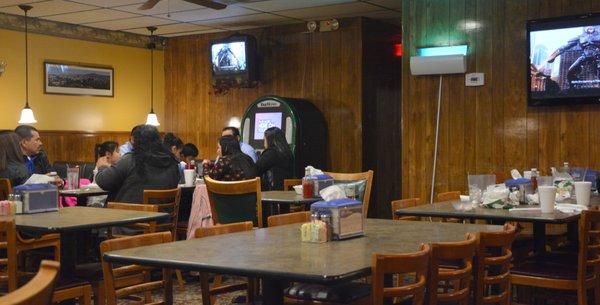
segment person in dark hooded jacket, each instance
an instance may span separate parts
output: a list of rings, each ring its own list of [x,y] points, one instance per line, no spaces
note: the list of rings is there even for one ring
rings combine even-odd
[[[169,189],[176,188],[180,179],[180,174],[177,161],[174,157],[162,144],[159,133],[156,127],[149,125],[141,125],[133,132],[133,152],[125,155],[114,165],[106,164],[97,164],[98,168],[98,173],[96,177],[96,181],[99,187],[109,192],[108,201],[115,201],[129,203],[143,203],[143,191],[147,189]]]

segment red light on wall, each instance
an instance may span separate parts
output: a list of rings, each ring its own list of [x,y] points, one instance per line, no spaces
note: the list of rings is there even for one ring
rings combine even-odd
[[[397,57],[402,57],[403,50],[402,45],[401,43],[397,43],[399,44],[394,44],[394,56]]]

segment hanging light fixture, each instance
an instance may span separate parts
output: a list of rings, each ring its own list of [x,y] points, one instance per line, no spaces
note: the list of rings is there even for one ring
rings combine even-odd
[[[153,80],[154,82],[153,75],[153,56],[154,48],[156,47],[155,42],[155,38],[154,33],[157,29],[156,27],[152,26],[146,28],[150,31],[151,42],[147,45],[150,49],[151,53],[151,109],[148,115],[147,116],[146,124],[155,126],[159,126],[160,124],[156,115],[153,109]]]
[[[25,67],[26,89],[26,100],[25,107],[22,109],[20,119],[18,122],[20,124],[31,124],[38,123],[34,116],[33,112],[28,103],[28,11],[33,7],[29,5],[19,5],[19,8],[24,11],[25,17]]]

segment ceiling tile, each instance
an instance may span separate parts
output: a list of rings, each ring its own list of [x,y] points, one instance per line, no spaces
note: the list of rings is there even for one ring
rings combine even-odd
[[[152,9],[146,10],[139,10],[140,4],[129,5],[125,6],[120,6],[116,9],[129,12],[138,13],[136,14],[153,15],[166,14],[169,12],[174,12],[190,10],[202,9],[206,9],[205,7],[191,3],[181,0],[162,0],[155,5]]]
[[[106,29],[111,30],[118,30],[139,28],[143,27],[152,26],[158,26],[164,24],[172,23],[172,21],[163,19],[146,16],[117,20],[108,21],[89,23],[84,24],[88,26]]]
[[[157,35],[163,36],[163,35],[182,32],[204,31],[212,29],[207,27],[199,25],[186,23],[179,23],[177,24],[172,24],[160,26],[157,27],[157,31],[154,33]],[[144,35],[150,35],[147,29],[142,27],[142,28],[131,29],[125,31]]]
[[[242,16],[232,17],[217,19],[195,22],[193,22],[197,24],[223,28],[230,29],[238,27],[261,27],[279,23],[284,22],[288,19],[287,18],[270,14],[264,13],[258,13],[260,14],[246,15]]]
[[[269,12],[287,10],[321,6],[326,5],[345,3],[356,2],[356,0],[307,0],[303,1],[295,0],[266,0],[268,1],[263,1],[251,3],[238,3],[237,5],[265,12]]]
[[[222,18],[238,16],[252,14],[256,14],[256,11],[251,10],[244,8],[236,6],[229,6],[225,9],[221,10],[204,9],[185,11],[181,12],[171,13],[169,17],[165,14],[157,15],[161,17],[183,22],[188,22],[205,20]]]
[[[368,12],[381,10],[381,8],[364,3],[358,2],[353,3],[341,4],[334,5],[322,6],[314,8],[308,8],[291,10],[279,11],[276,14],[292,18],[301,19],[307,21],[322,18],[330,18],[357,15],[361,15]]]
[[[140,5],[146,1],[144,0],[67,0],[67,1],[79,3],[84,4],[92,5],[105,8],[120,6],[135,4],[139,4]]]
[[[32,3],[33,9],[29,11],[29,16],[36,17],[40,17],[64,13],[76,12],[80,11],[96,9],[96,7],[77,3],[69,2],[61,0],[54,0],[50,1]],[[12,14],[21,15],[24,13],[16,6],[10,6],[8,7],[0,8],[0,12]]]
[[[131,13],[108,9],[97,9],[88,11],[65,14],[61,14],[47,17],[45,19],[61,22],[76,24],[98,22],[102,21],[122,19],[127,18],[137,17],[139,16]]]
[[[0,1],[0,7],[3,7],[14,6],[22,4],[30,4],[30,5],[34,4],[38,2],[49,1],[47,0],[4,0]]]
[[[385,8],[394,9],[400,10],[402,7],[402,1],[400,0],[364,0],[364,2],[372,3],[383,7]]]

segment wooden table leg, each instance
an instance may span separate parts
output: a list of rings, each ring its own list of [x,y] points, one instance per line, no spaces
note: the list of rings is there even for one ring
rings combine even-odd
[[[545,252],[546,240],[546,228],[545,223],[542,223],[537,222],[533,223],[533,229],[534,249],[534,253],[537,254],[544,254]]]
[[[262,278],[263,288],[263,300],[262,305],[279,305],[284,304],[284,298],[283,291],[285,288],[286,281],[269,278]]]

